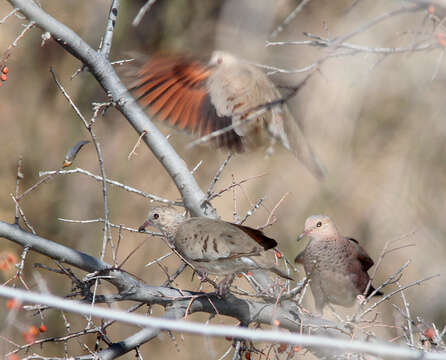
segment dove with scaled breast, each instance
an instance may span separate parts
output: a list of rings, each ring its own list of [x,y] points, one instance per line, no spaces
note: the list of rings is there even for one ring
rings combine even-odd
[[[369,295],[376,290],[370,285],[368,291],[364,294],[370,280],[368,270],[373,266],[374,262],[356,240],[342,236],[338,231],[334,223],[328,216],[316,215],[306,218],[304,230],[298,237],[298,241],[308,235],[309,242],[304,250],[296,256],[295,262],[303,265],[307,276],[310,280],[310,287],[314,296],[316,311],[322,314],[325,305],[329,303],[348,307],[353,306],[358,295]],[[374,294],[378,296],[383,294],[379,291]]]
[[[169,207],[158,207],[149,211],[146,221],[138,230],[143,231],[147,225],[154,226],[166,236],[170,244],[174,247],[187,263],[202,275],[210,274],[219,275],[224,275],[225,279],[219,284],[218,289],[219,295],[223,293],[236,273],[262,269],[270,271],[284,278],[292,280],[276,263],[274,247],[278,245],[275,240],[264,235],[261,231],[247,227],[219,220],[202,217],[186,218],[179,210]]]

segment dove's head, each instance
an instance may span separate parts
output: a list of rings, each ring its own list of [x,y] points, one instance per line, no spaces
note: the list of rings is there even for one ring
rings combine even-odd
[[[227,52],[219,50],[215,50],[212,54],[211,58],[209,62],[209,65],[214,66],[225,64],[225,65],[237,63],[239,60],[233,55]]]
[[[174,236],[177,230],[179,225],[184,222],[185,218],[182,212],[172,207],[155,207],[149,211],[146,220],[143,225],[141,225],[137,231],[143,232],[147,226],[152,226],[158,229],[164,234],[169,237]]]
[[[337,235],[337,230],[335,225],[329,217],[324,215],[314,215],[307,218],[305,222],[304,230],[298,237],[298,241],[304,237],[308,235],[312,238],[324,237]]]

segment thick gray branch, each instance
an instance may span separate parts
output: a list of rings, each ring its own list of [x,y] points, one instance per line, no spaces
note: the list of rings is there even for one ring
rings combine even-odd
[[[367,353],[379,356],[392,357],[400,359],[415,359],[438,360],[446,358],[444,353],[428,353],[400,346],[351,340],[332,339],[315,335],[303,335],[274,330],[262,330],[222,325],[204,324],[182,320],[144,316],[113,309],[98,307],[56,297],[51,295],[34,293],[29,291],[0,286],[0,296],[16,298],[20,301],[45,304],[52,307],[75,313],[113,320],[154,329],[178,331],[205,336],[217,336],[221,337],[228,336],[255,341],[263,341],[275,343],[285,343],[294,344],[306,347],[330,350],[331,354],[335,353],[354,352]]]
[[[255,321],[271,324],[274,319],[279,319],[283,327],[297,331],[300,327],[300,318],[297,307],[291,302],[284,302],[279,306],[241,299],[234,296],[229,295],[222,299],[212,295],[206,296],[202,293],[183,291],[168,287],[153,286],[142,283],[126,272],[115,269],[110,265],[98,259],[60,244],[22,230],[17,226],[0,221],[0,236],[52,258],[91,273],[100,273],[97,275],[109,275],[104,278],[118,288],[120,294],[115,294],[112,299],[113,301],[131,300],[174,307],[178,309],[186,309],[193,297],[193,302],[189,309],[190,313],[199,311],[214,314],[216,308],[219,314],[235,317],[245,324]],[[331,322],[320,321],[315,318],[309,317],[304,320],[305,325],[310,323],[314,326],[333,326]],[[98,302],[102,297],[98,296]]]
[[[129,274],[123,271],[115,269],[105,262],[83,253],[49,240],[22,230],[19,226],[10,224],[0,221],[0,236],[52,258],[71,265],[91,273],[97,273],[98,276],[105,275],[104,279],[110,282],[118,289],[119,293],[105,298],[109,301],[117,301],[130,300],[154,304],[159,304],[176,313],[182,317],[188,308],[189,313],[204,312],[211,314],[218,314],[230,316],[239,320],[246,325],[252,322],[258,322],[270,325],[275,319],[279,321],[281,327],[296,331],[311,329],[311,333],[332,336],[341,336],[340,331],[335,329],[336,325],[331,322],[312,316],[302,316],[296,304],[290,301],[284,301],[279,304],[266,303],[246,300],[229,295],[221,299],[214,295],[208,295],[201,293],[186,291],[180,291],[174,288],[147,285],[137,280]],[[96,303],[103,300],[102,295],[96,295]],[[304,320],[301,328],[301,318]]]

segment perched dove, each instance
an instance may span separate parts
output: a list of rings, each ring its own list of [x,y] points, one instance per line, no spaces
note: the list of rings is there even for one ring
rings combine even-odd
[[[340,235],[335,225],[328,216],[316,215],[306,219],[304,231],[299,235],[298,240],[308,235],[310,240],[304,251],[296,256],[295,262],[303,264],[307,277],[311,279],[310,285],[315,301],[316,310],[322,314],[325,304],[330,303],[348,307],[354,305],[357,295],[363,295],[369,282],[370,278],[367,272],[369,268],[373,266],[374,262],[356,240]],[[376,290],[370,285],[366,297]],[[374,295],[383,295],[380,291]]]
[[[195,269],[200,275],[213,274],[227,276],[219,285],[219,293],[221,294],[224,288],[236,273],[260,269],[269,270],[284,278],[292,279],[275,264],[275,251],[271,249],[278,245],[276,241],[264,235],[261,231],[240,225],[204,217],[195,217],[186,219],[182,213],[171,207],[158,207],[149,211],[147,219],[138,231],[143,231],[149,225],[156,227],[167,237],[169,244],[173,246],[185,261]]]
[[[286,105],[277,105],[266,111],[260,107],[282,98],[278,90],[265,73],[255,66],[222,51],[215,51],[207,65],[198,61],[179,56],[154,56],[139,69],[136,74],[129,74],[135,79],[129,88],[141,105],[147,110],[150,115],[179,129],[188,131],[201,137],[230,126],[235,126],[212,139],[218,147],[224,147],[232,151],[241,152],[246,149],[253,150],[260,147],[271,147],[278,142],[300,159],[309,170],[319,179],[324,176],[325,170],[316,157],[298,125]]]

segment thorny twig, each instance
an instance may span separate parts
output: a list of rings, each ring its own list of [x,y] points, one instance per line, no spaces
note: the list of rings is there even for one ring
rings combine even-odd
[[[262,230],[274,224],[277,220],[275,213],[279,207],[285,199],[289,194],[289,192],[286,192],[273,208],[270,213],[266,222],[264,225],[258,228],[260,230]]]
[[[147,131],[145,129],[138,138],[138,139],[128,156],[128,160],[130,160],[133,155],[137,155],[136,150],[139,146],[141,142],[143,137],[147,134]]]
[[[285,28],[302,10],[307,4],[311,0],[302,0],[297,6],[285,19],[275,30],[271,33],[270,38],[274,38],[282,32]]]
[[[388,299],[397,293],[398,293],[410,287],[421,284],[421,283],[429,280],[436,277],[440,276],[440,274],[435,274],[416,281],[410,283],[386,295],[381,299],[376,302],[371,306],[367,309],[362,312],[358,317],[360,319],[369,312],[373,310],[375,308],[380,304]]]
[[[140,9],[138,13],[135,17],[132,23],[133,26],[138,26],[145,14],[149,11],[156,1],[157,0],[147,0],[146,4],[143,5]]]
[[[17,37],[8,47],[4,52],[0,59],[0,69],[2,66],[7,60],[11,54],[13,48],[17,47],[18,40],[19,42],[29,30],[34,27],[36,23],[34,21],[30,21],[25,27],[22,31]]]
[[[233,155],[232,153],[229,153],[225,160],[222,164],[217,171],[215,175],[211,181],[206,194],[207,194],[208,199],[211,197],[213,189],[216,183],[218,182],[223,171],[228,164]]]
[[[106,182],[111,185],[122,188],[126,191],[135,193],[151,200],[169,205],[180,206],[183,204],[181,201],[174,201],[159,197],[155,195],[147,193],[116,181],[106,178]],[[55,174],[60,175],[66,175],[79,173],[91,177],[101,183],[104,179],[100,176],[95,175],[88,171],[80,168],[75,168],[77,169],[66,170],[50,171],[40,172],[38,176],[43,176]]]
[[[248,181],[256,179],[268,175],[266,174],[259,174],[261,175],[257,175],[238,181],[240,182],[234,183],[233,183],[227,187],[217,192],[212,194],[209,198],[209,200],[211,200],[222,195],[225,192],[232,189],[234,187],[239,186]]]

